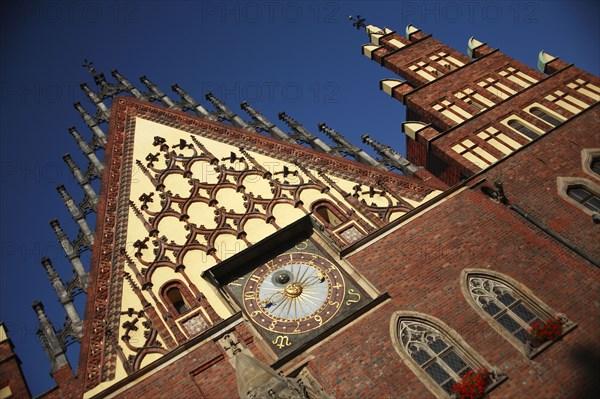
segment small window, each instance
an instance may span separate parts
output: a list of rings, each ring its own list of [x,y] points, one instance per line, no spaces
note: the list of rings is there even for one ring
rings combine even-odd
[[[315,208],[315,212],[319,214],[323,220],[330,224],[332,227],[336,227],[342,223],[340,219],[327,207],[322,205]]]
[[[600,211],[600,197],[595,194],[582,185],[578,185],[576,186],[569,186],[567,189],[567,194],[568,196],[592,211],[596,212]]]
[[[512,119],[508,122],[509,127],[510,127],[515,130],[524,135],[532,140],[538,138],[538,134],[534,132],[525,126],[520,122],[516,120]]]
[[[182,295],[180,290],[176,287],[172,287],[167,289],[166,294],[167,297],[170,302],[179,315],[186,313],[189,309],[189,307],[186,303]]]
[[[324,222],[333,228],[339,226],[347,221],[347,219],[337,207],[330,203],[326,201],[320,201],[313,205],[313,213],[323,222]]]
[[[534,107],[530,109],[530,113],[548,123],[554,126],[558,126],[562,122],[557,119],[538,107]]]
[[[598,155],[593,157],[590,164],[590,168],[593,173],[600,176],[600,155]]]

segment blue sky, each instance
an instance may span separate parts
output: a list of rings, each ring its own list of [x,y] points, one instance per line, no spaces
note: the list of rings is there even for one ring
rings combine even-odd
[[[52,387],[49,365],[35,335],[37,322],[30,303],[41,298],[57,329],[61,327],[65,316],[38,260],[43,256],[51,257],[64,282],[71,278],[71,269],[47,222],[56,217],[72,239],[76,228],[54,187],[62,183],[78,201],[82,196],[60,156],[69,151],[83,168],[83,159],[66,128],[74,124],[88,139],[91,134],[71,104],[80,100],[91,113],[93,109],[79,88],[81,82],[96,87],[82,65],[84,57],[94,61],[94,66],[111,80],[110,71],[116,69],[141,89],[140,76],[146,75],[174,100],[179,100],[169,87],[176,82],[209,110],[213,107],[204,100],[204,92],[211,91],[244,119],[250,119],[238,106],[244,99],[274,122],[278,122],[277,113],[283,110],[315,134],[318,122],[325,122],[358,144],[364,132],[404,153],[404,140],[400,127],[405,111],[399,103],[378,90],[378,81],[394,75],[361,55],[361,45],[368,42],[366,34],[351,27],[347,15],[362,14],[369,23],[403,32],[408,22],[464,53],[467,40],[471,35],[534,68],[540,49],[598,75],[600,52],[599,4],[591,1],[285,1],[123,1],[4,1],[0,4],[0,154],[1,158],[0,317],[8,328],[33,394],[38,394]],[[70,359],[76,363],[77,348],[70,348]],[[83,297],[79,295],[76,305],[82,310]]]

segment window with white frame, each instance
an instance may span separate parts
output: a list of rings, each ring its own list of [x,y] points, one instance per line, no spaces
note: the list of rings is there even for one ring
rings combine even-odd
[[[501,123],[510,128],[514,131],[520,134],[529,140],[533,140],[537,138],[545,132],[515,115],[511,115],[511,116],[501,121]]]
[[[462,123],[463,121],[472,117],[472,115],[454,102],[445,99],[437,103],[432,106],[433,109],[441,113],[453,121],[457,123]]]
[[[527,88],[532,84],[538,82],[538,80],[511,66],[508,66],[497,72],[499,75],[504,77],[516,84],[522,88]]]
[[[564,117],[560,116],[557,114],[544,107],[536,103],[526,109],[528,112],[546,123],[555,127],[559,125],[564,121]]]
[[[476,83],[478,86],[484,88],[489,92],[503,100],[508,98],[513,95],[517,93],[517,92],[508,86],[500,82],[499,80],[492,77],[488,77]]]
[[[544,97],[545,99],[554,103],[558,106],[571,113],[576,114],[580,112],[589,107],[589,105],[582,101],[572,95],[566,93],[561,90],[556,90],[550,94],[549,94]]]
[[[590,82],[580,78],[579,78],[567,84],[567,87],[573,89],[595,101],[600,101],[600,87],[595,85]]]
[[[455,97],[462,100],[467,104],[477,109],[477,112],[481,112],[495,104],[491,101],[475,91],[469,88],[466,88],[462,90],[455,93],[454,94]]]
[[[462,140],[451,148],[460,155],[469,161],[477,166],[482,169],[497,161],[497,158],[468,138]]]
[[[419,61],[414,64],[408,67],[408,69],[416,73],[420,76],[424,78],[429,81],[433,81],[438,77],[444,75],[426,62]]]
[[[464,63],[453,57],[444,51],[442,51],[429,55],[429,59],[436,62],[449,71],[454,70],[464,65]]]

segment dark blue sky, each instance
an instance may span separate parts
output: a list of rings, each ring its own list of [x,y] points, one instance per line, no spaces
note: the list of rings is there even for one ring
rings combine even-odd
[[[110,71],[115,68],[140,88],[139,77],[145,74],[174,100],[179,100],[169,87],[176,82],[209,110],[213,107],[204,100],[204,92],[211,91],[245,119],[249,119],[238,106],[244,99],[275,123],[278,112],[284,111],[317,134],[317,123],[325,122],[358,144],[364,132],[404,153],[404,140],[400,127],[405,111],[399,103],[378,90],[378,80],[395,76],[360,54],[362,44],[369,42],[365,32],[353,29],[346,17],[360,13],[372,24],[403,32],[408,22],[464,53],[467,39],[472,36],[533,67],[540,49],[593,73],[599,75],[600,5],[591,1],[371,1],[153,1],[145,2],[79,1],[1,1],[0,92],[1,216],[0,257],[0,318],[8,328],[34,395],[54,386],[49,374],[49,365],[35,335],[37,322],[30,303],[41,298],[57,329],[62,325],[64,314],[39,262],[41,256],[49,256],[65,282],[71,278],[71,269],[47,222],[55,216],[73,239],[76,227],[54,187],[62,183],[78,201],[82,196],[60,156],[69,151],[83,167],[82,157],[66,128],[74,124],[88,138],[91,134],[71,104],[80,100],[91,113],[93,109],[78,87],[82,81],[95,88],[90,75],[81,67],[84,57],[94,61],[94,66],[110,78]],[[71,348],[71,361],[75,361],[78,348]],[[80,309],[84,298],[76,298]]]

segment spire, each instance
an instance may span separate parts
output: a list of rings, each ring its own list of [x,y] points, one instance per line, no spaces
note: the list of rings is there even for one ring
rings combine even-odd
[[[306,129],[298,122],[289,116],[284,112],[280,112],[278,115],[279,119],[283,121],[295,132],[291,135],[296,141],[309,144],[313,148],[322,151],[326,153],[332,153],[332,149],[324,142]]]
[[[93,102],[103,115],[106,120],[108,120],[110,113],[110,112],[106,106],[95,92],[91,90],[87,84],[83,83],[79,85],[81,88],[92,102]]]
[[[333,129],[328,126],[324,123],[320,123],[318,126],[319,130],[323,132],[335,142],[339,146],[333,150],[344,152],[354,157],[357,161],[380,168],[384,168],[381,164],[364,151],[355,146],[347,140],[343,136]]]
[[[252,398],[261,399],[281,398],[290,399],[309,399],[303,390],[293,384],[290,380],[274,371],[272,368],[254,358],[247,355],[242,352],[235,355],[235,365],[239,394],[241,399],[248,399]]]
[[[75,127],[69,127],[69,131],[77,143],[79,147],[84,154],[90,161],[94,170],[94,174],[98,177],[102,176],[103,165],[102,164],[92,149],[88,144],[82,137],[78,132]]]
[[[99,202],[98,196],[89,182],[89,180],[81,171],[74,162],[69,154],[63,155],[63,159],[69,168],[74,177],[85,193],[91,209],[96,211],[98,202]]]
[[[244,120],[234,113],[222,102],[210,92],[205,94],[206,99],[210,102],[223,114],[223,118],[229,121],[236,126],[240,127],[247,130],[253,130]]]
[[[104,147],[106,144],[106,137],[104,133],[97,123],[96,119],[91,116],[85,109],[80,102],[75,102],[74,106],[78,111],[86,124],[92,131],[95,138],[98,142],[99,146]]]
[[[58,220],[54,219],[50,221],[50,224],[53,229],[58,240],[66,254],[67,257],[73,266],[76,273],[80,281],[83,288],[86,289],[88,285],[88,275],[84,268],[80,258],[79,257],[79,252],[74,249],[69,239],[60,226]]]
[[[261,113],[257,111],[246,102],[248,101],[245,101],[240,104],[241,108],[245,111],[259,124],[261,129],[270,133],[274,137],[290,142],[294,143],[294,140],[266,118]]]
[[[163,104],[171,108],[175,106],[175,103],[163,92],[145,76],[142,76],[140,79],[141,82],[149,88],[154,95],[156,99],[160,100]]]
[[[198,116],[205,118],[215,120],[214,116],[203,107],[203,106],[196,102],[194,98],[192,97],[185,91],[176,84],[172,85],[172,90],[176,93],[188,104],[189,108],[195,111]]]
[[[363,142],[373,147],[378,154],[383,157],[383,161],[393,167],[402,171],[403,175],[412,176],[419,168],[410,162],[395,151],[390,147],[386,145],[383,145],[372,139],[366,134],[361,137]]]
[[[54,372],[63,366],[68,365],[68,361],[65,355],[66,350],[60,343],[56,335],[56,332],[52,324],[45,313],[43,304],[39,301],[35,301],[32,306],[38,318],[40,324],[40,328],[38,331],[38,335],[47,354],[51,363],[51,371]]]
[[[85,238],[85,240],[90,248],[93,246],[94,240],[94,234],[91,230],[85,218],[85,215],[79,207],[68,193],[64,185],[60,185],[56,187],[56,188],[67,208],[72,215],[74,219],[83,233]]]
[[[63,307],[67,313],[68,317],[71,321],[73,333],[80,339],[83,332],[83,324],[74,306],[72,295],[69,294],[58,274],[53,267],[50,259],[46,257],[41,259],[41,263],[48,275],[49,279],[55,290]]]
[[[142,93],[134,86],[123,76],[116,70],[113,70],[111,73],[114,78],[123,86],[124,90],[128,91],[129,92],[137,98],[142,100],[143,96]]]

